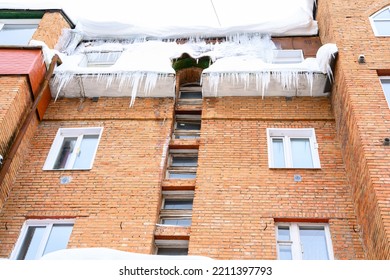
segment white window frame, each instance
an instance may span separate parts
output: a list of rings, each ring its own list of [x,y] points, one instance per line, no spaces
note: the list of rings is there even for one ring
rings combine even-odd
[[[89,170],[92,168],[97,151],[100,141],[103,130],[103,127],[89,127],[85,128],[59,128],[56,135],[51,147],[44,165],[43,170]],[[73,168],[81,143],[82,139],[84,135],[99,135],[98,138],[96,148],[90,162],[89,166],[85,168]],[[77,137],[77,141],[74,149],[75,151],[71,156],[66,165],[65,168],[59,169],[54,169],[54,165],[63,143],[65,137]]]
[[[40,244],[34,259],[38,259],[43,256],[43,253],[47,244],[52,229],[54,225],[68,224],[72,224],[74,227],[75,219],[41,219],[39,220],[37,219],[26,220],[23,225],[18,239],[12,252],[10,258],[16,260],[21,250],[27,234],[29,227],[40,226],[45,226],[46,228]]]
[[[374,32],[375,36],[380,37],[386,37],[390,36],[390,31],[390,30],[389,31],[389,34],[385,35],[383,35],[379,34],[379,33],[376,26],[375,22],[381,21],[384,22],[389,22],[389,28],[390,29],[390,21],[390,17],[385,19],[376,19],[375,17],[379,14],[386,10],[389,10],[390,8],[390,6],[388,6],[384,8],[375,13],[371,16],[369,18],[372,28]]]
[[[383,81],[385,80],[390,82],[390,76],[381,76],[380,79],[381,84],[383,92],[389,108],[390,108],[390,91],[388,92],[386,92],[385,88],[383,86]]]
[[[273,58],[272,63],[277,64],[287,64],[300,63],[304,61],[303,51],[300,49],[286,49],[284,50],[274,50],[273,53]]]
[[[318,144],[316,140],[315,132],[314,128],[299,128],[295,129],[289,128],[267,128],[268,157],[269,168],[274,168],[281,169],[285,168],[302,169],[317,169],[321,168],[319,156],[318,151]],[[313,164],[313,167],[293,167],[292,158],[290,138],[298,138],[309,139],[310,146]],[[272,141],[273,138],[282,138],[283,142],[285,161],[285,167],[275,167],[274,161]]]
[[[281,222],[275,224],[277,247],[278,260],[280,259],[279,254],[279,245],[287,245],[291,246],[292,260],[302,260],[303,254],[302,250],[302,246],[300,240],[299,227],[309,227],[313,228],[317,227],[319,228],[323,228],[325,236],[327,249],[328,253],[328,259],[333,261],[334,257],[333,248],[330,231],[329,224],[325,223],[287,223]],[[278,240],[278,227],[280,226],[289,227],[290,237],[290,241]]]

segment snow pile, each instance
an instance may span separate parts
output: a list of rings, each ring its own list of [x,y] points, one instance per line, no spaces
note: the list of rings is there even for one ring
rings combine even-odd
[[[81,36],[73,36],[78,33],[73,31],[71,37],[79,43],[75,44],[72,40],[66,39],[66,44],[63,48],[65,53],[61,57],[63,64],[55,69],[53,83],[57,89],[55,95],[56,100],[64,88],[76,77],[88,77],[105,84],[105,88],[112,90],[112,84],[116,83],[122,96],[131,96],[131,107],[140,91],[144,91],[144,96],[156,96],[154,90],[157,84],[164,84],[164,89],[160,90],[159,97],[168,96],[174,98],[175,72],[172,66],[172,61],[186,54],[193,58],[210,57],[211,65],[203,71],[202,80],[207,78],[208,90],[213,92],[217,96],[220,85],[227,81],[233,84],[244,84],[244,88],[248,87],[254,78],[256,90],[264,96],[272,79],[276,80],[285,89],[290,90],[298,87],[299,83],[304,77],[312,92],[314,75],[320,73],[332,76],[330,65],[331,60],[337,52],[337,47],[333,44],[326,44],[319,49],[316,58],[308,58],[298,63],[279,64],[273,63],[274,55],[278,48],[273,42],[270,35],[252,34],[239,34],[227,37],[222,41],[212,41],[200,38],[190,38],[184,43],[179,40],[164,40],[160,39],[150,40],[143,38],[121,41],[103,40],[79,42]]]
[[[216,37],[245,32],[255,32],[271,34],[275,36],[304,36],[317,34],[318,30],[317,22],[313,19],[313,10],[316,0],[243,0],[237,1],[215,0],[198,0],[189,5],[183,4],[183,0],[168,0],[164,1],[150,0],[135,1],[130,7],[124,0],[111,0],[107,5],[91,0],[69,0],[65,1],[51,0],[38,1],[24,0],[13,0],[11,1],[3,1],[2,8],[9,9],[57,9],[62,8],[65,12],[84,34],[91,38],[105,37],[118,38],[133,37],[141,34],[145,36],[171,38],[199,36],[199,35]]]
[[[46,255],[42,256],[40,260],[132,260],[136,261],[145,260],[211,260],[211,258],[199,256],[173,256],[153,255],[133,253],[117,250],[106,248],[83,248],[81,249],[66,249],[55,251]]]
[[[213,92],[217,96],[220,83],[227,81],[232,84],[244,84],[246,89],[249,85],[251,79],[255,79],[256,90],[260,92],[263,98],[272,78],[280,84],[282,88],[288,90],[297,88],[301,77],[304,77],[310,88],[310,94],[312,94],[314,75],[319,73],[326,74],[331,78],[332,76],[332,71],[330,66],[331,60],[335,58],[335,55],[338,51],[336,44],[326,44],[319,48],[316,58],[308,58],[299,63],[279,64],[275,64],[264,59],[262,54],[250,53],[252,54],[231,57],[229,56],[220,58],[208,68],[203,71],[203,77],[207,76],[208,80],[209,90]]]

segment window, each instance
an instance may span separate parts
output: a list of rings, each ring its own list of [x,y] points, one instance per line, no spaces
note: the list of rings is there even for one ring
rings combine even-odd
[[[26,260],[38,259],[48,253],[66,248],[73,228],[74,220],[27,220],[24,225],[20,236],[13,252],[11,255],[11,259]]]
[[[301,63],[304,59],[302,50],[276,50],[274,51],[273,52],[273,58],[272,63],[277,64],[299,63]]]
[[[174,138],[177,139],[190,139],[199,138],[200,134],[201,124],[201,116],[199,115],[181,114],[177,114],[175,117]]]
[[[50,150],[43,169],[46,170],[80,170],[91,169],[100,139],[103,128],[60,128],[58,131]]]
[[[27,45],[31,39],[37,28],[40,20],[38,19],[0,19],[0,45]]]
[[[192,215],[192,211],[194,192],[192,191],[167,191],[163,193],[162,208],[160,212],[160,218],[161,224],[165,225],[180,226],[191,226]]]
[[[188,240],[166,240],[157,239],[156,241],[155,239],[156,250],[156,254],[159,255],[188,255]]]
[[[320,164],[316,139],[314,129],[311,128],[307,129],[274,129],[268,128],[267,131],[268,145],[269,167],[272,168],[320,168]]]
[[[189,83],[191,84],[186,84],[181,86],[180,88],[179,95],[179,99],[178,103],[181,104],[189,104],[194,105],[203,103],[202,102],[202,89],[200,85],[199,84],[195,84]]]
[[[375,35],[378,36],[390,36],[390,6],[388,6],[370,17],[370,21]]]
[[[380,79],[384,93],[386,99],[389,107],[390,109],[390,77],[381,77]]]
[[[329,260],[333,259],[333,252],[328,224],[279,223],[276,228],[278,259],[283,260]]]
[[[191,150],[171,149],[169,152],[168,166],[167,171],[167,178],[172,179],[192,179],[196,178],[196,173],[198,161],[198,150]]]
[[[86,57],[81,61],[79,66],[84,67],[108,67],[114,65],[123,52],[121,51],[113,51],[111,52],[107,51],[105,52],[87,52],[85,53]]]

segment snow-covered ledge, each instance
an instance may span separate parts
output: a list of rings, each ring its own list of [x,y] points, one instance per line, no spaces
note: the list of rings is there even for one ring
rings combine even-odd
[[[263,59],[253,56],[242,56],[221,58],[204,71],[202,77],[203,93],[203,97],[231,96],[313,96],[315,97],[328,95],[326,84],[333,79],[332,71],[330,66],[338,51],[336,44],[325,44],[318,50],[316,58],[308,58],[299,63],[280,64],[268,63]]]

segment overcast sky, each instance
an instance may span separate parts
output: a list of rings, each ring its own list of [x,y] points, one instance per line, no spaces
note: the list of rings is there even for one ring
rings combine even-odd
[[[63,8],[70,18],[76,23],[78,18],[85,18],[93,20],[130,22],[137,25],[156,26],[154,25],[175,26],[179,24],[197,26],[227,26],[255,24],[257,19],[267,20],[268,18],[285,17],[299,6],[310,9],[314,0],[205,0],[108,0],[41,0],[12,0],[4,1],[0,0],[0,8],[22,5],[23,7],[40,8]]]

